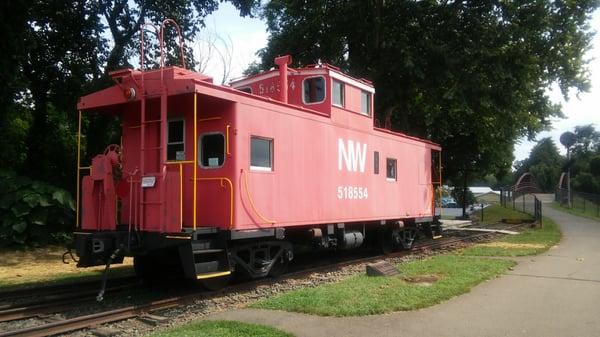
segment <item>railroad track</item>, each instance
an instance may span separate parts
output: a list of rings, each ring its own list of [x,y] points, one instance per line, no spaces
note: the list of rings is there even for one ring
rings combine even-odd
[[[0,291],[0,302],[12,301],[24,298],[43,298],[60,296],[64,294],[72,294],[75,288],[79,291],[88,291],[95,290],[97,291],[100,280],[93,281],[88,281],[82,282],[61,284],[39,287],[28,287],[16,289]],[[136,276],[126,276],[128,277],[113,278],[109,280],[113,285],[129,284],[140,281]],[[0,305],[0,309],[4,306]]]
[[[73,285],[69,293],[65,292],[57,295],[44,297],[46,298],[31,301],[23,302],[16,304],[8,304],[0,306],[0,323],[15,320],[24,319],[54,313],[59,313],[71,309],[75,305],[84,303],[94,301],[98,292],[99,282],[95,282],[93,289],[77,289],[77,285]],[[140,281],[136,277],[135,282],[112,285],[105,292],[112,293],[123,292],[131,289],[136,286],[140,285]]]
[[[267,279],[260,279],[229,286],[221,290],[215,291],[194,291],[181,295],[137,305],[76,317],[17,330],[0,333],[0,337],[36,337],[67,333],[97,325],[114,322],[137,317],[160,310],[176,307],[190,302],[200,297],[209,297],[248,289],[274,281]],[[284,274],[280,278],[290,278],[301,277],[312,273],[325,271],[331,269],[338,269],[350,265],[367,263],[388,258],[400,257],[429,250],[435,250],[453,246],[465,242],[497,236],[499,234],[488,232],[484,232],[456,238],[446,238],[417,245],[410,251],[401,251],[385,255],[377,255],[352,259],[340,262],[310,267]],[[43,309],[47,312],[54,312],[52,304],[48,303]],[[504,229],[512,229],[523,226],[521,225],[512,225]],[[59,309],[64,310],[66,304],[56,304]],[[36,310],[27,311],[25,308],[24,312],[31,314]],[[4,312],[0,309],[0,319]]]

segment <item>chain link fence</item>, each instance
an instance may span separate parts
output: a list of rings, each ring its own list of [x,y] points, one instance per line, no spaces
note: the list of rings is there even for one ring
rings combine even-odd
[[[528,187],[522,188],[509,187],[511,188],[501,188],[500,201],[502,206],[508,208],[526,213],[530,215],[542,226],[542,202],[532,193],[535,191],[530,191]]]
[[[571,208],[579,211],[587,215],[598,217],[600,217],[600,194],[585,193],[581,192],[571,191]],[[558,188],[555,193],[555,201],[559,203],[564,207],[569,207],[568,189],[564,188]]]

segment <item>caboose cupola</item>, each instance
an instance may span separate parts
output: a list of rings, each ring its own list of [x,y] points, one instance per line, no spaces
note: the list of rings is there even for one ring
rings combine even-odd
[[[303,68],[288,68],[292,60],[290,55],[276,57],[275,62],[279,69],[274,69],[244,78],[232,81],[231,86],[236,89],[260,96],[269,98],[293,105],[301,107],[313,112],[326,115],[338,120],[346,120],[348,113],[361,115],[370,119],[373,115],[373,97],[375,90],[371,82],[367,80],[355,78],[344,73],[337,67],[327,64],[310,65]]]

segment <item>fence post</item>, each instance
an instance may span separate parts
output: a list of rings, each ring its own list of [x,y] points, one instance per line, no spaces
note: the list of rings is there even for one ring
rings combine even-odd
[[[583,211],[585,214],[586,208],[586,199],[584,195],[583,200]]]
[[[484,205],[482,202],[481,207],[481,223],[483,223],[484,217]]]
[[[539,214],[539,218],[540,228],[543,228],[543,206],[541,200],[539,200],[535,199],[537,200],[539,205],[538,207]]]

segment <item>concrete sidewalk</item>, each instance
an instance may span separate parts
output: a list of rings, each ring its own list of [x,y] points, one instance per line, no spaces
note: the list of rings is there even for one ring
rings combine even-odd
[[[508,274],[475,287],[471,292],[430,308],[409,312],[401,312],[384,315],[361,317],[333,318],[274,311],[245,309],[225,312],[213,315],[208,319],[225,319],[270,325],[299,336],[462,336],[600,336],[600,222],[574,216],[554,210],[546,206],[543,213],[560,224],[564,235],[560,245],[541,255],[524,259]]]

